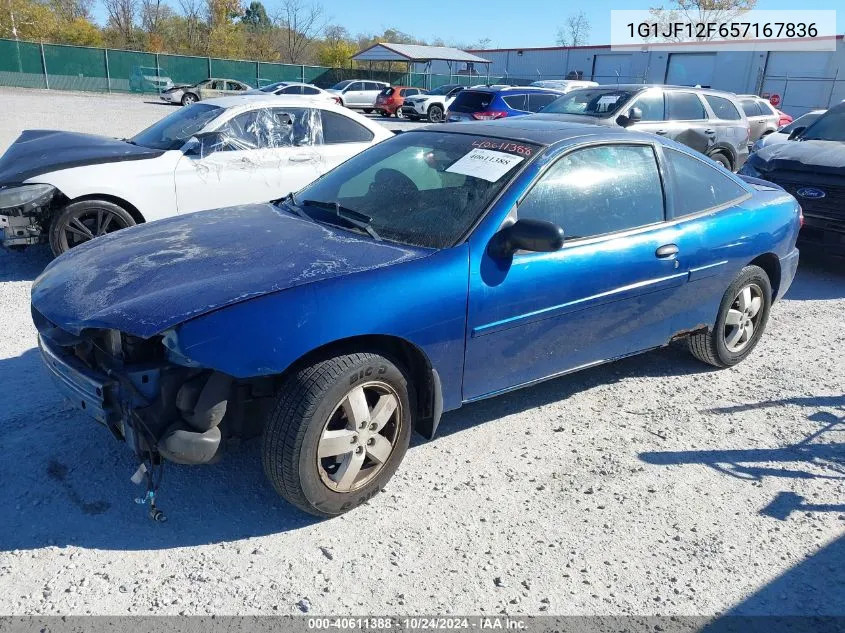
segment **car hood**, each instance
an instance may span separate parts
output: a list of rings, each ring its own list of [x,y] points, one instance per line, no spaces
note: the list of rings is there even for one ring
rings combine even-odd
[[[268,203],[195,213],[121,230],[76,247],[52,262],[32,285],[32,307],[65,331],[77,334],[87,328],[109,328],[146,338],[190,319],[251,298],[331,278],[361,272],[423,257],[433,250],[380,242],[340,229],[296,217]]]
[[[38,175],[63,169],[101,163],[154,158],[162,155],[164,151],[134,145],[119,139],[87,134],[46,130],[25,130],[0,158],[0,185],[19,183]]]
[[[807,141],[791,141],[767,145],[750,156],[748,161],[755,169],[765,176],[767,172],[778,170],[799,171],[834,174],[845,177],[845,143],[833,141],[809,140]]]

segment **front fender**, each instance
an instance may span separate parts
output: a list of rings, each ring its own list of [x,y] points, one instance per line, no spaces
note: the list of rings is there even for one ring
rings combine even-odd
[[[331,343],[358,336],[392,336],[408,341],[423,351],[443,384],[443,405],[445,410],[460,407],[463,366],[469,260],[469,247],[465,244],[441,251],[423,259],[300,286],[233,305],[187,322],[177,327],[171,338],[172,351],[186,361],[242,378],[280,374],[307,353]]]

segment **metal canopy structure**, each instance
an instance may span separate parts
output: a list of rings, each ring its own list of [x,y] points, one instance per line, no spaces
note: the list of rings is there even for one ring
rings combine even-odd
[[[427,77],[427,83],[430,87],[430,66],[432,61],[446,61],[451,73],[453,62],[466,63],[471,70],[473,64],[486,64],[488,76],[491,61],[459,49],[451,47],[417,45],[413,44],[383,43],[377,43],[357,53],[350,58],[354,61],[369,62],[372,69],[372,62],[387,62],[388,66],[393,62],[407,63],[409,71],[412,64],[424,63]]]

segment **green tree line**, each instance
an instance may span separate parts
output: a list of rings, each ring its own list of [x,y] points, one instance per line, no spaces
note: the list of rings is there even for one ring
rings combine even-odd
[[[378,42],[448,45],[443,40],[424,41],[392,27],[378,33],[352,35],[344,26],[330,23],[321,5],[305,0],[283,0],[270,12],[260,0],[251,0],[247,5],[241,0],[100,0],[106,17],[106,25],[100,26],[93,20],[94,0],[0,0],[0,38],[125,49],[141,51],[336,67],[351,67],[350,57],[358,51]],[[447,43],[460,48],[482,48],[490,44],[488,39],[473,44]]]

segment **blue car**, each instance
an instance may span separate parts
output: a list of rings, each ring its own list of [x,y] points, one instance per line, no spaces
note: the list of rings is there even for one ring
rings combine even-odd
[[[737,177],[690,149],[658,136],[575,123],[565,124],[520,118],[502,122],[428,127],[399,135],[370,148],[285,200],[187,215],[127,229],[78,246],[51,263],[32,286],[32,312],[44,361],[60,390],[132,448],[141,463],[136,480],[147,482],[147,498],[154,502],[161,460],[197,465],[218,459],[226,439],[263,435],[263,466],[273,487],[296,507],[320,516],[336,516],[366,501],[388,482],[407,451],[412,430],[432,438],[444,411],[584,368],[663,346],[685,337],[695,358],[720,368],[746,359],[761,338],[773,302],[787,292],[796,270],[800,209],[794,198],[770,183]]]
[[[461,91],[450,105],[446,117],[447,122],[487,121],[536,113],[566,93],[562,91],[548,88],[509,86],[487,86],[483,87],[475,87]]]

